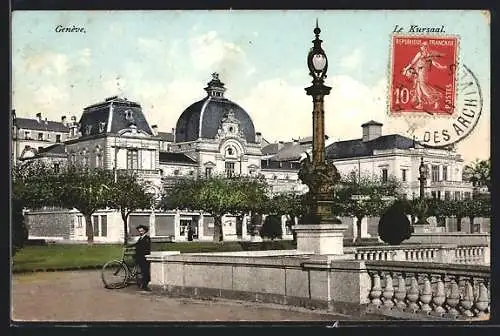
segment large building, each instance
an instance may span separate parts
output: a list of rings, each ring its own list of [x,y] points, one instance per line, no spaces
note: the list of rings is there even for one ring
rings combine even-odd
[[[29,125],[30,134],[50,125],[52,140],[60,129],[61,137],[34,152],[30,159],[44,159],[61,166],[66,161],[84,163],[94,168],[135,170],[148,183],[150,192],[158,195],[178,179],[184,177],[207,177],[214,174],[264,176],[272,188],[271,193],[291,192],[304,193],[308,189],[298,178],[299,163],[312,148],[312,138],[293,139],[289,142],[268,143],[255,127],[250,114],[240,106],[225,97],[226,88],[217,75],[213,74],[205,89],[206,96],[190,105],[181,112],[174,129],[169,132],[159,131],[156,125],[150,125],[140,104],[115,96],[85,108],[79,121],[70,124],[36,121]],[[410,198],[418,194],[418,170],[421,156],[429,167],[428,193],[441,198],[456,198],[467,197],[471,194],[472,186],[462,181],[463,159],[454,150],[422,148],[417,142],[398,134],[382,135],[382,124],[371,121],[362,125],[359,139],[331,142],[327,136],[326,159],[333,161],[343,175],[376,175],[384,179],[394,176],[402,181],[406,193]],[[152,236],[178,241],[187,239],[187,226],[194,226],[196,239],[211,240],[213,231],[213,219],[207,214],[192,212],[175,212],[159,213],[137,212],[130,216],[130,233],[134,233],[133,227],[139,223],[150,223]],[[46,222],[50,212],[32,211],[29,216],[31,235],[42,237],[56,237],[58,232],[63,232],[66,239],[85,240],[83,217],[75,211],[65,211],[67,225],[62,220],[58,229],[54,229]],[[120,241],[124,235],[120,217],[115,211],[98,211],[95,216],[96,241]],[[239,218],[229,217],[224,219],[223,232],[226,240],[250,239],[254,229],[250,227],[250,217]],[[29,126],[21,123],[12,142],[19,143],[19,134],[26,131]],[[283,218],[283,229],[286,238],[292,238],[291,233]],[[352,226],[352,219],[344,219],[348,224]]]

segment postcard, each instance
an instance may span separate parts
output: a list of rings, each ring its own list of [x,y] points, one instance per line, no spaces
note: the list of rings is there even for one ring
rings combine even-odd
[[[489,319],[490,289],[490,72],[490,12],[475,10],[136,10],[132,11],[13,11],[12,16],[12,169],[28,169],[29,173],[15,175],[22,184],[16,199],[29,200],[19,206],[20,222],[13,223],[13,235],[24,234],[13,257],[12,321],[90,322],[101,321],[324,321],[326,325],[349,319],[476,320]],[[109,172],[104,183],[89,187],[80,184],[64,194],[62,185],[33,202],[33,197],[46,171],[61,175],[68,165],[77,164]],[[382,207],[396,199],[414,206],[408,215],[408,232],[393,239],[382,227]],[[125,172],[133,172],[145,189],[129,197],[132,184],[113,196],[107,191],[125,180]],[[129,239],[142,254],[135,269],[122,264]],[[263,180],[274,206],[260,204],[260,188],[242,177]],[[115,258],[113,278],[123,273],[119,286],[110,286],[105,270]],[[342,202],[338,185],[355,188]],[[399,190],[387,192],[390,181],[397,181]],[[220,181],[206,187],[191,181]],[[155,204],[148,209],[139,193]],[[299,207],[307,203],[309,217]]]

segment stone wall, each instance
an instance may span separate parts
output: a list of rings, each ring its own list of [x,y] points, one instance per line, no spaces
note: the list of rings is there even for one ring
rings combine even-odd
[[[26,213],[25,217],[30,237],[55,237],[65,239],[70,239],[70,236],[73,223],[73,215],[68,211],[52,211],[48,212],[40,211],[31,211]]]
[[[151,286],[155,291],[169,295],[202,298],[212,298],[216,297],[251,301],[264,302],[324,309],[339,313],[361,313],[364,306],[369,300],[370,278],[364,270],[364,261],[336,260],[327,256],[304,256],[296,255],[260,257],[244,256],[240,254],[177,254],[157,252],[147,257],[151,262]]]

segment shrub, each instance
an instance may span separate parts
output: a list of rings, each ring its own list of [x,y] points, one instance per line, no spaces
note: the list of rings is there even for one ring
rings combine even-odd
[[[268,216],[267,216],[261,228],[260,233],[260,234],[262,238],[266,237],[271,239],[282,238],[281,218],[280,216],[274,215],[270,215]]]
[[[407,210],[404,202],[400,201],[396,201],[383,213],[379,221],[378,229],[379,237],[385,242],[391,245],[398,245],[411,236],[412,230],[411,224],[407,217],[405,209]]]
[[[12,256],[24,246],[28,238],[28,230],[24,218],[22,211],[22,207],[18,201],[12,200],[12,215],[11,238],[11,248]]]

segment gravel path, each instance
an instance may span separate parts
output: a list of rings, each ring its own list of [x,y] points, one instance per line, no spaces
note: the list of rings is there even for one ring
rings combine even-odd
[[[196,300],[181,298],[175,298],[139,291],[133,286],[120,290],[106,290],[101,283],[99,271],[70,271],[66,272],[53,272],[22,274],[15,274],[12,279],[12,321],[132,321],[136,322],[157,321],[165,322],[172,321],[333,321],[350,319],[349,317],[328,314],[324,312],[278,305],[222,300]]]

